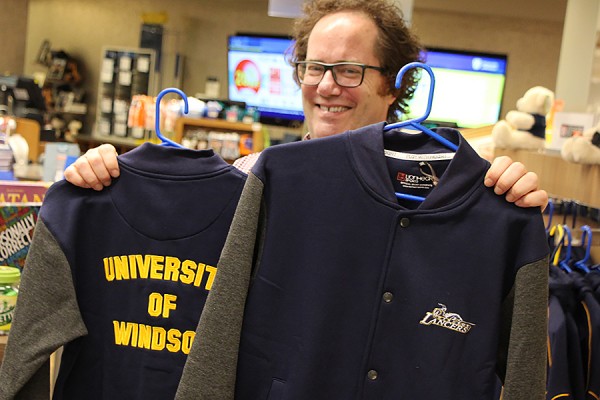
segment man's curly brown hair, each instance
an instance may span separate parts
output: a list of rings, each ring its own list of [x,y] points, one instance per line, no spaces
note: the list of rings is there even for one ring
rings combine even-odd
[[[398,120],[398,113],[407,114],[409,110],[408,105],[414,94],[420,73],[418,69],[411,69],[405,72],[400,89],[395,87],[396,76],[402,67],[408,63],[421,60],[421,52],[422,48],[417,38],[408,28],[404,22],[401,10],[395,5],[386,0],[307,0],[303,7],[304,15],[296,21],[293,34],[295,45],[289,60],[292,64],[306,59],[308,39],[312,30],[318,21],[323,17],[330,14],[343,11],[357,11],[368,15],[375,23],[379,32],[374,50],[387,81],[386,87],[381,87],[381,95],[385,95],[391,92],[396,97],[396,101],[388,108],[387,122],[394,122]]]

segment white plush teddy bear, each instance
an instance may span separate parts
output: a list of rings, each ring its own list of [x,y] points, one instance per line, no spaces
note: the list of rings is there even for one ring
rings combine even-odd
[[[526,91],[522,98],[517,101],[516,106],[517,110],[512,110],[507,113],[505,119],[497,122],[492,129],[492,136],[495,146],[503,148],[536,150],[544,148],[545,142],[546,116],[551,109],[554,99],[554,93],[545,87],[535,86]]]
[[[571,162],[583,164],[600,164],[600,123],[594,127],[584,131],[581,136],[574,136],[567,139],[561,148],[561,155],[564,160]]]

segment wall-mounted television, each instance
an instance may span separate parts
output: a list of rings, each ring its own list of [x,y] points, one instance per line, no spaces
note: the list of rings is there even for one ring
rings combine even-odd
[[[288,63],[286,57],[293,43],[291,37],[271,35],[245,34],[240,33],[228,37],[228,100],[245,102],[247,106],[255,107],[260,112],[260,122],[267,124],[285,126],[298,126],[302,124],[304,118],[300,88],[293,79],[293,69]]]
[[[427,48],[423,55],[426,64],[430,66],[434,74],[435,80],[435,86],[431,112],[425,122],[435,126],[448,126],[462,128],[474,128],[496,123],[500,117],[502,103],[505,85],[507,65],[507,55],[436,48]],[[410,118],[422,116],[425,112],[429,90],[429,75],[423,70],[421,79],[410,106]]]

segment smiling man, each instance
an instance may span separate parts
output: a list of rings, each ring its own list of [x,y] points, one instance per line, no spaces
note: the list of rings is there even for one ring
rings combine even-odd
[[[297,74],[302,83],[303,106],[309,131],[313,139],[337,134],[349,130],[386,120],[388,109],[396,99],[388,87],[388,82],[383,74],[385,70],[374,51],[377,47],[378,28],[361,14],[352,10],[326,16],[319,20],[313,29],[307,44],[306,64],[297,64]],[[349,68],[360,72],[354,74],[358,77],[351,85],[358,84],[357,88],[340,81]],[[342,63],[351,62],[359,65],[349,65],[339,64],[330,69],[324,68],[317,68],[317,73],[311,75],[311,68],[320,67],[318,63],[311,66],[311,61],[325,63]]]

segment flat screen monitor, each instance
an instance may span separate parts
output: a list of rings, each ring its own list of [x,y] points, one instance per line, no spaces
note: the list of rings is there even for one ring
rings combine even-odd
[[[475,128],[496,123],[500,116],[506,77],[507,61],[507,55],[436,48],[429,48],[422,54],[426,64],[431,67],[435,78],[435,86],[431,111],[425,123],[429,123],[434,126],[447,126],[461,128]],[[429,75],[426,71],[422,71],[422,77],[410,106],[409,118],[415,118],[424,115],[426,108],[429,91]]]
[[[304,119],[300,89],[293,78],[293,69],[288,63],[286,57],[293,43],[291,38],[283,36],[246,34],[237,34],[228,37],[228,100],[245,102],[247,106],[255,107],[260,112],[260,122],[267,124],[286,126],[300,126]]]

